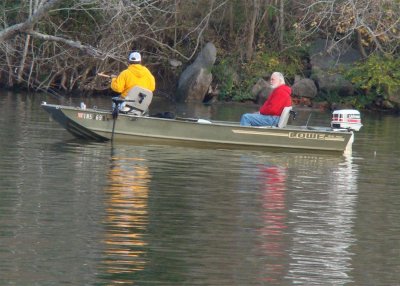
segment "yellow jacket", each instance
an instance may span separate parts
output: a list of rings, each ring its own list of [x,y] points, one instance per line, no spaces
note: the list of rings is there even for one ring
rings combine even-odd
[[[155,91],[155,78],[151,73],[145,66],[138,64],[131,64],[115,78],[112,78],[111,85],[111,89],[121,94],[121,97],[125,97],[130,89],[134,86],[139,86],[147,89],[151,91]]]

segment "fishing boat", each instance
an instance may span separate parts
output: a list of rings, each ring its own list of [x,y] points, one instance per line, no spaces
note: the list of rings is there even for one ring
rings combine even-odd
[[[360,113],[356,110],[335,111],[331,125],[327,127],[299,126],[287,125],[289,118],[293,112],[291,107],[284,108],[277,126],[257,127],[240,126],[239,122],[221,121],[179,117],[167,118],[154,117],[146,114],[152,98],[152,93],[139,88],[129,93],[125,100],[114,100],[115,108],[111,110],[103,110],[95,108],[87,108],[83,103],[79,106],[69,106],[44,103],[40,104],[51,116],[57,122],[76,137],[97,141],[118,140],[146,140],[167,143],[179,142],[184,143],[196,143],[202,145],[208,145],[238,147],[248,147],[260,149],[275,148],[327,151],[350,153],[354,139],[354,131],[362,128]],[[118,110],[121,103],[125,104],[126,110]]]

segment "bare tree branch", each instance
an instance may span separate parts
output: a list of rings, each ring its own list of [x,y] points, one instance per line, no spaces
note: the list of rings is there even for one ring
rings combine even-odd
[[[83,51],[90,55],[98,57],[99,57],[103,54],[100,51],[91,46],[82,44],[78,41],[74,41],[70,40],[60,37],[50,35],[46,35],[35,31],[30,30],[32,31],[26,31],[26,33],[36,38],[47,41],[50,41],[63,43],[69,46]]]
[[[34,25],[50,11],[54,7],[62,2],[62,0],[50,0],[46,2],[44,1],[43,0],[43,5],[23,23],[17,24],[9,27],[0,32],[0,42],[2,42],[10,38],[16,34],[20,32],[24,32],[33,28]]]

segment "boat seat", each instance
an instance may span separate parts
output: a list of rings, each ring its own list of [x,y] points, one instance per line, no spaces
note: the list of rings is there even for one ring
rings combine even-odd
[[[143,115],[147,113],[153,97],[153,93],[149,90],[138,86],[133,86],[128,92],[127,96],[125,98],[125,103],[126,101],[124,113],[125,112],[131,114],[139,115]]]
[[[278,128],[282,128],[286,127],[287,124],[290,116],[290,113],[292,109],[291,105],[290,107],[285,107],[282,112],[280,116],[279,122],[278,122],[277,126]]]

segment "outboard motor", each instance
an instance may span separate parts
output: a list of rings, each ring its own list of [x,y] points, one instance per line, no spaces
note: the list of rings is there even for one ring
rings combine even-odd
[[[360,112],[356,110],[352,109],[345,109],[341,110],[335,110],[332,115],[331,127],[335,129],[346,129],[354,131],[359,131],[362,126],[363,126],[361,122]]]

